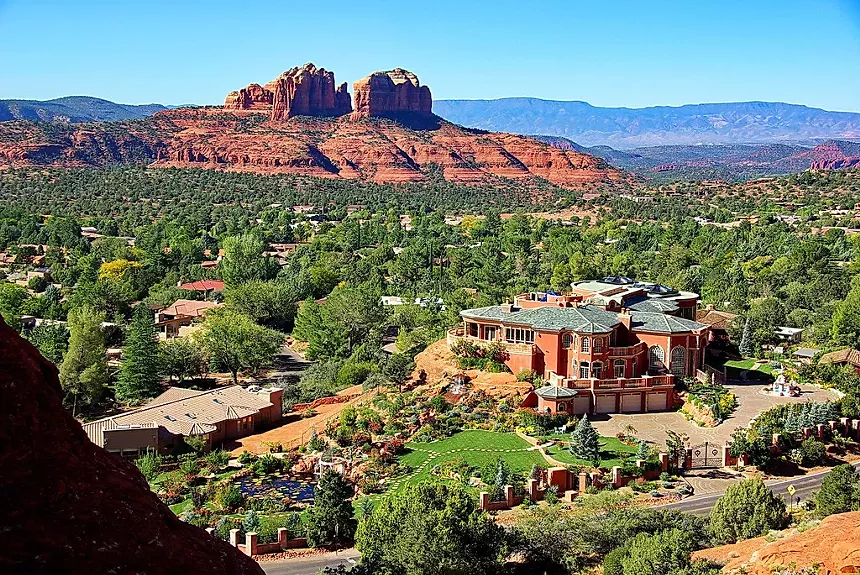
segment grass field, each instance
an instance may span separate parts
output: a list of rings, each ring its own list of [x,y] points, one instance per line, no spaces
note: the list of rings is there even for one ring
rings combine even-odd
[[[601,436],[600,441],[600,467],[607,468],[622,464],[619,453],[628,453],[635,454],[638,448],[626,444],[614,437]],[[555,445],[546,449],[547,454],[565,464],[581,466],[589,466],[593,463],[577,458],[570,454],[567,448]],[[570,435],[563,436],[554,436],[553,438],[559,440],[566,441],[570,441]]]
[[[469,465],[479,468],[498,459],[504,460],[513,471],[527,473],[536,464],[546,466],[547,462],[538,451],[528,450],[533,446],[513,433],[501,433],[478,430],[471,430],[458,433],[449,438],[435,442],[423,443],[406,443],[407,452],[400,456],[400,461],[416,470],[402,482],[402,485],[430,480],[432,476],[430,472],[433,467],[447,461],[460,457]]]

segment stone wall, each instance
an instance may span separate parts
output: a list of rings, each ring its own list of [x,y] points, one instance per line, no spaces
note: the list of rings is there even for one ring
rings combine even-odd
[[[303,548],[307,547],[307,542],[306,538],[289,538],[287,528],[278,528],[278,541],[274,543],[258,543],[258,534],[252,532],[245,535],[244,542],[240,542],[239,534],[240,530],[236,529],[230,530],[229,544],[249,556],[263,555],[269,553],[276,553],[288,549]],[[210,535],[214,534],[214,528],[205,529]]]

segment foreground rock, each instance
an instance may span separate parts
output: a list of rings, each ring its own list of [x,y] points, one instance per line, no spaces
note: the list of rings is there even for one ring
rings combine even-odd
[[[398,118],[411,115],[424,115],[428,116],[432,114],[432,99],[430,89],[426,86],[421,86],[416,75],[401,68],[385,72],[375,72],[353,84],[355,104],[352,119],[377,117]]]
[[[256,562],[198,528],[181,522],[150,490],[135,466],[90,443],[79,424],[63,409],[56,367],[43,359],[37,350],[0,320],[0,487],[3,544],[0,548],[0,573],[162,573],[263,574]]]
[[[709,559],[724,564],[723,572],[728,574],[771,575],[781,567],[795,566],[799,568],[820,565],[819,573],[826,574],[849,573],[860,573],[860,511],[829,516],[817,526],[801,533],[796,530],[783,532],[783,537],[769,543],[765,536],[711,549],[696,552],[693,557]]]

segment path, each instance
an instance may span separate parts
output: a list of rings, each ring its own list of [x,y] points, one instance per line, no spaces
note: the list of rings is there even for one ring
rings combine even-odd
[[[817,491],[823,478],[830,470],[820,472],[786,480],[765,481],[772,492],[786,500],[787,494],[786,489],[790,486],[794,486],[796,490],[795,497],[800,497],[801,501],[808,499]],[[696,496],[677,502],[661,506],[662,508],[679,510],[701,515],[708,514],[718,499],[722,496],[723,492],[700,496]],[[860,462],[852,464],[855,468],[860,469]]]
[[[237,456],[243,451],[247,451],[258,454],[270,451],[263,443],[268,442],[281,443],[285,449],[298,446],[308,441],[314,428],[320,433],[324,430],[328,421],[338,416],[346,408],[360,402],[374,394],[375,390],[362,393],[361,384],[341,391],[337,395],[351,395],[357,393],[362,394],[353,400],[346,402],[322,405],[315,408],[317,413],[314,417],[302,418],[297,414],[293,413],[285,415],[286,423],[270,430],[235,440],[230,445],[232,455]]]
[[[316,575],[320,569],[342,565],[348,568],[360,558],[359,552],[354,549],[346,549],[335,553],[333,552],[273,561],[260,562],[260,566],[267,575]]]

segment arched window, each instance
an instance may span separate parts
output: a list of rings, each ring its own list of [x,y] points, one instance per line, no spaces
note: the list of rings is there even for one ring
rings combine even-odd
[[[621,359],[614,360],[614,378],[620,379],[625,377],[625,360]]]
[[[649,370],[660,370],[664,368],[664,362],[665,358],[663,349],[659,346],[650,346],[649,353]]]
[[[602,375],[602,362],[594,362],[592,365],[592,377],[596,379],[601,379]]]
[[[684,376],[687,374],[686,357],[686,350],[682,347],[678,346],[673,349],[671,353],[671,364],[670,368],[672,373],[677,376]]]
[[[562,348],[567,349],[571,348],[573,341],[573,335],[569,333],[564,333],[562,336]]]
[[[594,353],[601,353],[603,350],[603,338],[594,337],[593,342],[593,349]]]
[[[590,341],[589,337],[585,336],[581,338],[581,351],[584,352],[589,352],[590,348]]]
[[[557,404],[557,412],[565,412],[566,410],[566,404],[563,402],[561,402]]]
[[[589,362],[580,362],[580,368],[579,379],[588,379],[590,376]]]

